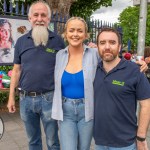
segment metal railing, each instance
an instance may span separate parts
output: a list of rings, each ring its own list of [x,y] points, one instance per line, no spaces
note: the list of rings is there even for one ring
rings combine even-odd
[[[9,16],[14,17],[12,16],[17,16],[27,18],[28,11],[30,6],[30,4],[26,2],[21,2],[15,1],[15,5],[11,0],[10,1],[6,0],[3,0],[3,3],[1,0],[0,7],[0,14],[2,15]],[[101,28],[106,27],[114,27],[114,24],[104,21],[104,22],[100,20],[95,20],[88,18],[86,21],[88,26],[88,30],[90,34],[90,38],[89,40],[93,42],[96,42],[96,39],[97,35]],[[62,34],[64,29],[64,26],[66,22],[69,18],[70,17],[65,17],[60,14],[56,13],[58,12],[54,13],[52,12],[51,18],[51,22],[52,26],[54,32],[58,34]],[[119,32],[121,35],[122,38],[122,28],[120,27],[116,27]]]

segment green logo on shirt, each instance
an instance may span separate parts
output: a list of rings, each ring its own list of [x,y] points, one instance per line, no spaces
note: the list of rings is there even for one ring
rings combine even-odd
[[[45,50],[50,53],[56,53],[56,50],[48,48]]]
[[[113,84],[121,86],[124,86],[125,82],[117,81],[118,80],[113,80],[112,83]]]

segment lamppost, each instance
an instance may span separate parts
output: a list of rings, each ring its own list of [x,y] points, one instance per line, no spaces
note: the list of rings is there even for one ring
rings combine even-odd
[[[146,27],[147,11],[147,4],[150,3],[150,0],[133,0],[133,5],[138,6],[136,5],[140,5],[140,10],[139,23],[138,38],[138,45],[137,52],[138,56],[143,56],[144,53],[145,43]]]

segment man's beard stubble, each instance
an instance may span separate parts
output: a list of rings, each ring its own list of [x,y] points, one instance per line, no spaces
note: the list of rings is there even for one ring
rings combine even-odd
[[[114,52],[116,53],[113,53],[109,51],[110,54],[108,55],[104,54],[106,53],[106,51],[102,53],[101,52],[100,57],[101,57],[103,61],[108,62],[112,62],[113,61],[117,58],[118,54],[119,53]]]
[[[35,46],[37,46],[41,45],[46,46],[46,45],[48,41],[49,31],[48,33],[47,27],[38,25],[34,27],[32,31],[32,36]]]

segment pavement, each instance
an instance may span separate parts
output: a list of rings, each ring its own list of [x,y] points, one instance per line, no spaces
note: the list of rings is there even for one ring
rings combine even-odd
[[[8,113],[8,111],[6,110],[1,111],[0,109],[0,117],[3,119],[4,123],[5,131],[4,129],[4,134],[2,138],[1,140],[0,138],[0,150],[28,150],[28,146],[27,139],[23,123],[20,118],[19,112],[17,111],[16,113],[12,114]],[[45,136],[42,128],[42,134],[43,146],[43,150],[47,150],[46,147]],[[149,150],[150,150],[150,126],[149,128],[147,138]],[[90,150],[94,150],[94,141],[92,141],[91,148]]]

